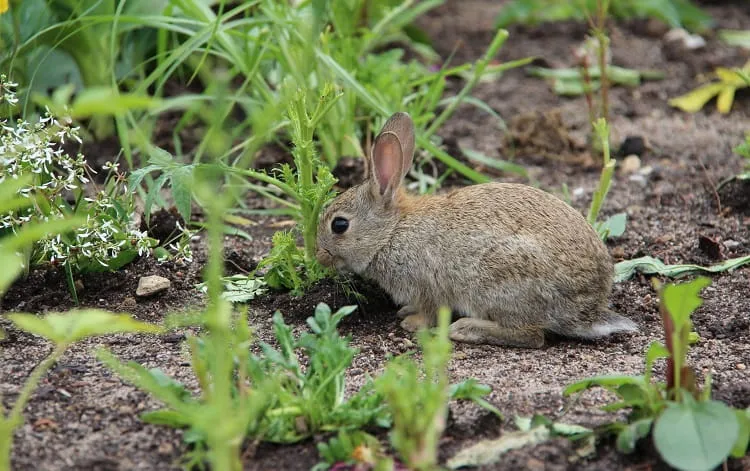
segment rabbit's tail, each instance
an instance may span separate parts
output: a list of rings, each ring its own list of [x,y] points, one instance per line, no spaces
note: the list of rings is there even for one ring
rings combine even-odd
[[[631,320],[609,309],[605,309],[600,318],[588,326],[579,328],[576,334],[581,337],[586,338],[594,338],[603,337],[614,333],[627,332],[634,332],[638,330],[637,325]]]

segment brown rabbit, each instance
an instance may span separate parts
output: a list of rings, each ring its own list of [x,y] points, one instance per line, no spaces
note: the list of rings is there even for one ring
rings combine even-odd
[[[400,326],[410,331],[436,325],[438,307],[445,305],[464,315],[450,326],[450,337],[456,341],[525,347],[543,347],[545,331],[573,337],[594,338],[616,332],[637,330],[632,321],[607,309],[614,271],[607,249],[581,214],[557,198],[543,191],[520,184],[492,183],[470,186],[439,196],[411,196],[402,189],[402,180],[412,164],[415,140],[413,122],[407,113],[396,113],[386,123],[374,144],[365,181],[338,196],[327,209],[321,219],[317,237],[319,261],[325,265],[352,272],[376,281],[403,307],[398,313],[406,316]]]

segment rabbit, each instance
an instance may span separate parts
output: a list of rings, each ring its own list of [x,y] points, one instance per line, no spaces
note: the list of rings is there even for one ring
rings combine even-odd
[[[605,245],[580,213],[553,195],[526,185],[494,182],[464,187],[443,195],[414,196],[407,193],[401,183],[412,164],[415,145],[415,127],[408,113],[398,112],[391,116],[375,139],[363,182],[337,196],[322,214],[318,230],[316,257],[323,265],[354,273],[375,281],[400,305],[401,326],[410,332],[436,326],[438,307],[447,306],[462,316],[450,325],[450,338],[458,342],[532,348],[543,347],[546,331],[568,337],[593,338],[637,330],[635,322],[608,309],[607,304],[613,281],[614,267]]]

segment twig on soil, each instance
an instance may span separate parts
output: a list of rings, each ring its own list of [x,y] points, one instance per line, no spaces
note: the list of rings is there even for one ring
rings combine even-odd
[[[717,214],[721,216],[722,210],[721,201],[715,184],[711,178],[707,169],[700,155],[698,155],[698,160],[704,172],[705,177],[708,182],[713,194],[715,200],[717,205]]]

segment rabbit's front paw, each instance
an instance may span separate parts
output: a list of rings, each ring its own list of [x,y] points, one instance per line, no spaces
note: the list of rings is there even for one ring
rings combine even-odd
[[[426,316],[420,313],[412,314],[405,317],[400,324],[402,328],[410,332],[416,332],[419,330],[431,327],[430,323]]]

